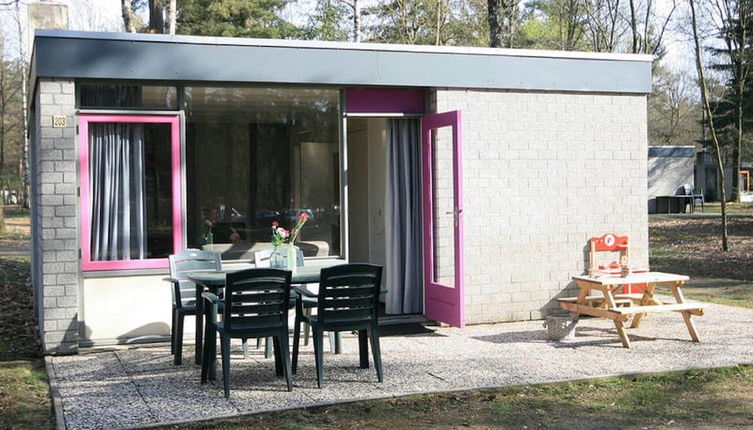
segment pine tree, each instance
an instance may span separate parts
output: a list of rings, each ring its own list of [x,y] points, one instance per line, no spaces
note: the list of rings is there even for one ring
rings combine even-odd
[[[223,36],[228,37],[281,38],[290,38],[299,35],[299,29],[289,22],[280,17],[280,13],[291,0],[182,0],[178,2],[177,26],[176,33],[181,34]]]

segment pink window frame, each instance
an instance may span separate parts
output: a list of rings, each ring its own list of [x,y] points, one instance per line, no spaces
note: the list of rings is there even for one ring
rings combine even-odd
[[[91,209],[89,173],[89,136],[88,131],[90,123],[106,122],[125,123],[163,123],[171,125],[171,153],[172,195],[173,251],[178,252],[182,249],[183,239],[182,223],[180,122],[179,115],[141,115],[111,114],[79,114],[79,169],[80,189],[82,270],[87,271],[133,269],[145,269],[168,268],[168,258],[160,258],[133,260],[91,261]]]

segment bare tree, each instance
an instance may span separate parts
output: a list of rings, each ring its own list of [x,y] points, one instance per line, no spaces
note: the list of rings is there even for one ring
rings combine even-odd
[[[133,13],[132,9],[131,0],[121,0],[122,10],[122,14],[124,25],[126,32],[132,33],[136,32]]]
[[[675,12],[677,8],[676,0],[672,0],[672,5],[666,16],[658,16],[656,12],[656,4],[651,0],[647,0],[640,11],[641,5],[636,5],[634,0],[629,0],[630,15],[629,20],[629,25],[632,37],[631,52],[636,53],[655,55],[659,54],[662,47],[662,41]],[[643,16],[642,20],[638,19],[641,12]]]
[[[695,95],[697,88],[696,79],[683,70],[677,71],[669,70],[657,64],[654,71],[654,80],[653,91],[649,98],[649,141],[651,145],[670,145],[685,144],[697,138],[701,131],[701,127],[698,121],[702,111]]]
[[[703,107],[707,121],[711,139],[715,149],[717,169],[719,173],[721,202],[722,234],[722,249],[727,252],[729,248],[727,222],[726,195],[725,186],[726,186],[722,156],[722,153],[715,124],[714,113],[711,108],[709,100],[708,88],[701,53],[700,41],[697,24],[695,3],[694,0],[688,0],[691,13],[691,24],[694,46],[695,62]]]
[[[623,4],[620,0],[594,0],[586,3],[585,12],[587,16],[585,23],[585,29],[588,38],[591,42],[592,48],[595,52],[615,52],[627,28],[621,14],[621,8]]]
[[[583,35],[584,7],[584,2],[581,0],[565,0],[562,4],[561,24],[560,27],[561,31],[564,30],[564,37],[560,37],[563,43],[562,50],[575,50]]]

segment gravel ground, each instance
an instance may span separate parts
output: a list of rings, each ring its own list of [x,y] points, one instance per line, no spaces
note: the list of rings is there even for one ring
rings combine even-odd
[[[382,351],[386,381],[378,384],[374,368],[359,370],[357,342],[355,336],[344,336],[342,355],[325,354],[325,385],[323,389],[316,388],[313,354],[310,346],[302,351],[293,392],[285,391],[284,381],[274,376],[272,359],[264,359],[261,350],[253,350],[251,359],[243,361],[239,344],[235,345],[231,362],[231,396],[229,401],[222,396],[221,369],[217,381],[202,386],[199,381],[200,368],[192,364],[192,345],[185,345],[183,366],[173,366],[168,347],[144,347],[49,358],[54,395],[61,401],[67,429],[125,428],[211,418],[401,395],[570,380],[607,376],[726,366],[753,362],[753,310],[709,304],[703,317],[694,317],[701,340],[700,344],[691,342],[681,316],[676,313],[650,314],[639,329],[628,329],[632,344],[632,349],[623,349],[610,320],[582,318],[578,324],[574,341],[547,342],[541,321],[535,321],[471,326],[463,329],[428,327],[426,331],[418,334],[382,337]]]

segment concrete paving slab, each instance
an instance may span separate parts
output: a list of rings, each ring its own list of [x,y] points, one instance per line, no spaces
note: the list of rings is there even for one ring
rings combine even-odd
[[[221,379],[222,373],[218,365],[218,380],[200,385],[200,367],[193,364],[192,345],[185,345],[183,366],[173,366],[169,346],[141,347],[63,357],[50,357],[52,382],[56,386],[66,425],[70,429],[123,428],[251,413],[411,394],[538,383],[596,377],[733,365],[753,362],[753,310],[709,304],[703,317],[694,317],[701,339],[700,344],[691,341],[681,315],[677,313],[650,314],[639,328],[627,330],[632,342],[632,349],[623,348],[610,321],[594,318],[581,318],[574,339],[561,342],[546,341],[542,321],[536,321],[470,326],[464,329],[429,327],[416,334],[383,336],[381,345],[385,376],[384,383],[378,383],[372,357],[369,369],[360,369],[357,337],[350,333],[343,333],[343,354],[335,355],[325,346],[325,386],[317,388],[312,344],[302,347],[293,392],[287,392],[284,379],[274,376],[274,360],[263,358],[263,349],[256,350],[251,340],[251,359],[243,359],[239,341],[233,344],[231,356],[231,399],[224,399]]]
[[[219,414],[224,415],[237,413],[238,409],[223,397],[221,381],[218,385],[220,390],[212,389],[213,384],[201,385],[200,380],[200,372],[195,369],[190,369],[179,372],[161,373],[141,373],[133,376],[132,380],[148,407],[151,414],[156,422],[166,422],[182,420],[194,420],[210,418]]]
[[[152,423],[156,421],[147,404],[132,381],[127,378],[119,377],[112,377],[98,381],[84,381],[76,383],[67,382],[59,384],[59,392],[63,400],[62,404],[64,412],[66,428],[72,430],[79,430],[130,427]]]

